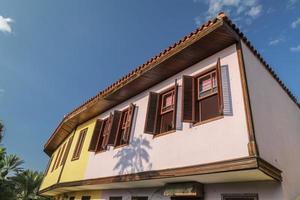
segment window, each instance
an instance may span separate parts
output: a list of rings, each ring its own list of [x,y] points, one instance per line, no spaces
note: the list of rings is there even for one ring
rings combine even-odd
[[[66,161],[67,157],[69,153],[70,148],[73,140],[73,136],[71,136],[68,141],[65,152],[64,154],[60,165],[62,166]]]
[[[130,135],[134,113],[135,107],[132,103],[129,107],[122,111],[115,110],[113,114],[110,114],[110,116],[104,120],[100,119],[97,120],[95,126],[93,135],[89,147],[89,151],[99,152],[103,151],[107,149],[108,145],[115,146],[115,147],[125,145],[129,143]]]
[[[51,172],[55,170],[57,168],[55,168],[57,164],[58,159],[61,151],[61,149],[60,147],[56,155],[55,161],[52,166]]]
[[[189,76],[183,76],[183,88],[182,117],[183,122],[193,122],[191,123],[203,122],[223,115],[223,97],[222,90],[221,69],[220,60],[219,58],[216,67],[205,73],[195,77]]]
[[[122,196],[116,196],[114,197],[109,197],[109,200],[122,200]]]
[[[85,137],[87,132],[87,128],[82,130],[81,129],[79,136],[75,149],[73,155],[72,160],[76,160],[79,159],[80,155],[84,142]]]
[[[175,118],[174,113],[175,115],[175,88],[172,89],[160,95],[160,112],[158,116],[158,134],[160,133],[164,133],[174,129],[175,128],[174,124],[176,119]]]
[[[175,86],[162,93],[158,93],[150,92],[149,97],[147,113],[146,117],[145,126],[144,132],[150,134],[157,135],[171,131],[176,129],[176,122],[177,88],[177,83]]]
[[[103,120],[99,119],[96,122],[93,135],[90,143],[89,150],[90,151],[98,152],[103,151],[107,149],[108,138],[110,133],[112,120],[113,116],[111,114],[109,117]]]
[[[90,200],[91,197],[89,196],[82,196],[81,200]]]
[[[146,196],[134,196],[133,195],[132,200],[148,200],[148,197]]]
[[[68,199],[70,200],[75,200],[75,197],[73,196]]]
[[[116,147],[128,144],[129,143],[131,127],[132,126],[133,116],[135,107],[132,103],[127,109],[123,110],[121,114],[120,121],[116,137],[114,146]]]
[[[56,169],[60,166],[61,160],[63,154],[65,149],[66,144],[67,143],[63,144],[62,149],[58,157],[58,158],[55,169]]]
[[[222,200],[258,200],[258,195],[256,194],[222,194]]]

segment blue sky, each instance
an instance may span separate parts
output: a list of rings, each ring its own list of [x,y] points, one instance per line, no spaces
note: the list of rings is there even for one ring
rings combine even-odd
[[[104,1],[92,0],[66,0],[62,1],[44,0],[29,0],[25,1],[11,0],[0,0],[0,118],[6,126],[6,132],[4,143],[10,153],[15,153],[25,160],[24,167],[43,170],[48,159],[43,152],[43,145],[64,115],[131,70],[196,28],[200,24],[223,10],[236,22],[269,64],[273,67],[283,81],[299,99],[300,93],[300,0],[275,1],[245,0],[174,0],[156,1],[136,0],[124,1],[108,0]]]

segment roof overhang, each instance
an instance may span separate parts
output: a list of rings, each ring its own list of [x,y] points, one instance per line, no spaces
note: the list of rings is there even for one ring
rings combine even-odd
[[[142,172],[142,173],[122,175],[117,176],[83,180],[70,182],[64,182],[56,184],[44,189],[40,190],[40,194],[44,196],[53,196],[58,194],[76,191],[96,190],[115,189],[140,188],[153,187],[161,187],[168,183],[189,182],[198,182],[203,184],[218,183],[240,182],[249,181],[281,181],[282,179],[280,170],[258,157],[246,157],[236,159],[212,163],[186,167],[161,170]]]

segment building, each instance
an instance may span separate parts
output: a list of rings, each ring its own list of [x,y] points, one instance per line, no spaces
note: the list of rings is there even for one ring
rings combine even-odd
[[[73,199],[134,200],[197,200],[201,199],[210,200],[220,199],[227,200],[238,200],[295,199],[300,193],[300,106],[296,99],[242,33],[224,14],[220,13],[216,18],[208,22],[113,84],[65,116],[45,145],[43,150],[51,157],[40,190],[41,195],[52,196],[56,199],[75,200]]]

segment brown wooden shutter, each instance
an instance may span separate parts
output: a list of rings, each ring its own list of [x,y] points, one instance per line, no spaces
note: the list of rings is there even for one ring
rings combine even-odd
[[[128,121],[126,122],[127,124],[126,123],[126,128],[125,132],[123,136],[123,140],[127,143],[129,142],[131,129],[132,129],[133,118],[134,116],[135,106],[134,104],[130,104],[128,112],[128,116],[127,117]]]
[[[106,149],[108,144],[108,140],[109,136],[112,123],[113,115],[110,113],[109,119],[108,117],[106,124],[107,123],[109,124],[105,125],[109,127],[107,128],[109,131],[106,130],[106,128],[103,130],[105,131],[103,137],[104,135],[104,140],[102,144],[102,149]]]
[[[147,111],[145,123],[144,132],[148,134],[155,134],[156,132],[156,125],[157,117],[158,107],[159,99],[159,95],[158,93],[150,92],[149,95],[149,97]]]
[[[114,145],[115,143],[116,136],[118,131],[121,118],[122,112],[120,111],[115,110],[113,116],[111,127],[108,139],[108,141],[107,145]]]
[[[174,96],[174,107],[173,116],[173,120],[172,129],[174,129],[175,131],[176,127],[176,123],[177,109],[178,89],[178,85],[179,84],[175,83]]]
[[[195,114],[194,112],[195,108],[195,104],[194,100],[195,96],[195,82],[194,77],[184,75],[182,79],[182,121],[185,122],[194,122],[195,120]]]
[[[96,147],[98,139],[99,138],[101,129],[103,124],[103,120],[99,119],[97,119],[95,127],[93,133],[91,140],[90,145],[88,150],[91,151],[96,151]]]
[[[64,165],[68,156],[73,139],[73,137],[72,135],[69,139],[65,153],[63,157],[63,159],[61,165]]]
[[[218,86],[218,100],[219,112],[222,116],[224,108],[223,97],[222,84],[222,80],[221,67],[220,58],[218,58],[216,69],[216,73]]]

